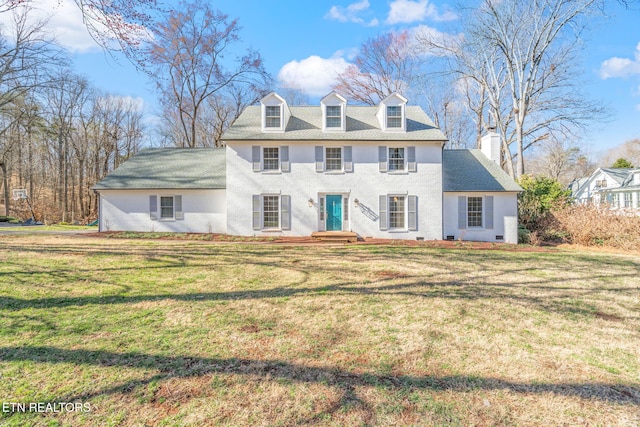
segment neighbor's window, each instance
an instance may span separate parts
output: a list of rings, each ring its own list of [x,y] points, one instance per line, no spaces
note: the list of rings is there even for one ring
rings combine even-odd
[[[405,148],[394,148],[390,147],[389,150],[389,158],[388,171],[401,171],[405,170]]]
[[[279,128],[281,125],[281,110],[280,106],[265,106],[265,128]]]
[[[263,170],[279,170],[279,151],[278,147],[264,147],[263,150]]]
[[[405,197],[401,196],[390,196],[389,199],[389,228],[405,228]]]
[[[263,228],[279,228],[279,196],[263,196]]]
[[[160,218],[166,219],[170,219],[174,218],[174,200],[173,196],[160,196]]]
[[[326,149],[325,170],[330,171],[336,171],[342,170],[342,147],[327,147]]]
[[[341,111],[341,106],[326,106],[326,128],[339,128],[342,126],[341,123],[342,118]]]
[[[468,207],[467,211],[468,225],[470,227],[483,227],[482,215],[482,211],[483,197],[468,197],[468,201],[467,205]]]
[[[402,128],[402,115],[401,106],[387,106],[387,128]]]
[[[624,206],[625,208],[629,208],[632,207],[632,193],[624,193]]]

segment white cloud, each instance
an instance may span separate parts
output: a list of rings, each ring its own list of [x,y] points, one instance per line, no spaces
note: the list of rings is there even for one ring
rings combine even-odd
[[[619,77],[629,77],[635,75],[640,75],[640,43],[637,44],[634,59],[615,57],[609,58],[602,63],[600,70],[600,75],[602,79],[605,79]]]
[[[83,21],[82,13],[73,0],[31,0],[30,5],[33,9],[29,14],[30,19],[34,21],[48,19],[45,29],[50,36],[54,37],[61,46],[70,51],[80,53],[99,49],[98,45],[91,37]],[[2,13],[0,16],[0,23],[9,26],[13,23],[11,13]]]
[[[440,13],[435,6],[427,0],[420,0],[416,1],[410,0],[395,0],[390,5],[389,14],[385,23],[391,24],[419,22],[428,19],[435,21],[449,21],[457,19],[457,15],[450,10]]]
[[[374,18],[367,22],[359,15],[367,11],[370,6],[369,0],[361,0],[361,1],[350,4],[346,7],[338,6],[332,6],[328,13],[325,16],[325,18],[334,20],[345,23],[350,22],[356,23],[370,27],[379,25],[378,19]]]
[[[280,70],[278,74],[278,80],[282,86],[300,88],[306,93],[311,96],[323,96],[330,92],[332,86],[335,82],[336,76],[344,71],[350,65],[342,56],[336,55],[330,58],[322,58],[316,55],[314,55],[299,61],[294,60],[284,65]]]

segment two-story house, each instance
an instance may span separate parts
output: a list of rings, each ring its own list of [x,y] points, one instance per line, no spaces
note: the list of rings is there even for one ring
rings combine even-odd
[[[574,200],[579,203],[593,203],[597,205],[605,205],[609,208],[614,209],[619,209],[638,212],[640,209],[640,169],[620,168],[599,168],[589,177],[574,180],[569,187],[572,193]]]
[[[291,107],[276,93],[268,94],[258,105],[248,107],[223,136],[226,149],[192,150],[167,149],[143,150],[95,186],[101,197],[100,230],[119,230],[123,229],[216,232],[247,236],[306,236],[324,232],[349,232],[362,238],[372,237],[433,240],[446,239],[517,242],[517,193],[522,190],[499,168],[500,142],[495,132],[484,136],[481,150],[443,150],[446,138],[419,107],[407,105],[407,100],[399,94],[392,94],[375,106],[352,106],[335,91],[323,98],[318,106]],[[125,194],[133,190],[150,192],[134,209],[128,209]],[[136,188],[136,175],[144,173],[147,189]],[[207,162],[207,156],[217,165],[214,172]],[[198,198],[212,200],[215,194],[218,202],[204,202]],[[224,220],[219,214],[223,207],[227,211]],[[155,186],[154,173],[162,174]],[[164,163],[163,156],[173,159]]]

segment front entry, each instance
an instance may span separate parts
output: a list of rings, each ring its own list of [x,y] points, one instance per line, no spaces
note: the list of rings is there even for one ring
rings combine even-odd
[[[326,231],[342,231],[343,214],[342,199],[342,195],[327,195],[326,198]]]

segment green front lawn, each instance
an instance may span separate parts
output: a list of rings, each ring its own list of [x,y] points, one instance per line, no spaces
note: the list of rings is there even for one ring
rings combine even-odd
[[[630,425],[640,423],[640,257],[572,251],[533,252],[390,246],[281,246],[273,244],[214,244],[205,242],[0,235],[0,402],[42,403],[75,402],[88,404],[90,412],[27,413],[0,412],[0,425],[357,425]]]

